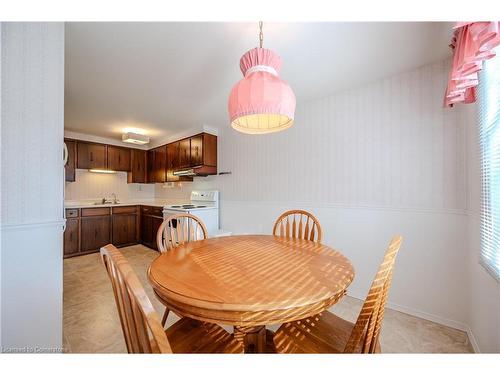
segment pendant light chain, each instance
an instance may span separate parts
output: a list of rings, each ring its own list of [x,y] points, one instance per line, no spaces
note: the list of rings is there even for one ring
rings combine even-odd
[[[263,32],[262,30],[263,26],[263,22],[261,21],[259,21],[259,27],[260,31],[259,36],[260,47],[262,50],[263,46]]]

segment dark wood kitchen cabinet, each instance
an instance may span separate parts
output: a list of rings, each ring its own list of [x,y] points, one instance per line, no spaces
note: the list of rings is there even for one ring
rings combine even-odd
[[[108,207],[100,207],[96,208],[81,208],[81,216],[80,223],[81,227],[80,231],[81,239],[80,241],[81,245],[80,252],[82,253],[96,251],[101,247],[111,243],[111,209]]]
[[[172,173],[179,168],[179,156],[180,142],[175,142],[173,143],[167,144],[167,157],[166,178],[166,182],[189,181],[193,181],[193,178],[189,176],[176,176]]]
[[[135,149],[131,149],[131,169],[129,173],[128,171],[127,178],[127,183],[147,183],[147,152],[144,150]]]
[[[201,135],[195,136],[190,138],[190,166],[195,166],[202,165],[203,163],[203,135],[199,134]]]
[[[66,145],[68,154],[67,158],[67,162],[65,166],[65,181],[72,182],[76,181],[75,180],[76,160],[76,141],[67,139],[64,140],[64,141]]]
[[[77,143],[77,168],[82,169],[106,169],[107,165],[106,158],[106,145],[79,141]]]
[[[156,216],[152,218],[152,224],[153,240],[153,245],[151,248],[158,251],[157,242],[157,233],[159,228],[163,221],[163,217],[158,217]]]
[[[150,150],[148,152],[147,150],[146,161],[147,172],[146,173],[147,183],[154,183],[155,181],[154,166],[154,157],[155,153],[154,150]]]
[[[136,206],[127,206],[123,207],[117,207],[113,208],[112,219],[112,244],[118,247],[131,245],[138,242],[138,214]]]
[[[141,217],[141,243],[145,246],[152,248],[153,248],[155,240],[154,241],[153,234],[152,225],[153,221],[153,217],[151,216],[142,214]]]
[[[111,225],[111,215],[106,216],[101,216],[81,217],[81,252],[98,251],[101,247],[111,243],[110,233]]]
[[[217,136],[212,135],[210,134],[204,133],[201,135],[202,139],[202,160],[201,164],[208,166],[217,167]]]
[[[161,183],[166,182],[167,153],[166,145],[147,151],[147,183]]]
[[[67,218],[66,223],[66,228],[64,234],[64,256],[67,257],[71,256],[78,255],[80,248],[79,240],[80,236],[79,234],[80,222],[80,218]]]
[[[140,235],[139,206],[132,206],[102,207],[91,207],[70,209],[66,209],[67,224],[64,234],[64,258],[87,254],[99,251],[101,247],[111,243],[118,247],[132,245],[140,242]]]
[[[215,167],[213,168],[204,168],[209,172],[206,174],[216,174],[217,160],[217,137],[207,133],[203,133],[184,139],[178,142],[179,146],[179,155],[178,157],[179,161],[177,165],[172,168],[176,170],[187,168],[206,167]]]
[[[69,153],[69,161],[66,167],[66,181],[75,181],[75,169],[100,169],[127,172],[127,183],[158,183],[182,181],[193,181],[193,176],[175,176],[174,172],[182,169],[195,168],[196,175],[201,176],[213,175],[217,174],[217,137],[207,133],[201,133],[197,135],[151,149],[147,151],[133,148],[68,139],[66,140]]]
[[[189,138],[179,141],[179,159],[178,168],[187,168],[191,166],[191,150],[190,148],[191,140],[192,139]]]
[[[141,243],[146,246],[156,250],[158,250],[156,243],[157,232],[160,226],[163,221],[163,212],[162,207],[146,206],[141,206]]]
[[[107,145],[107,169],[117,171],[123,171],[127,172],[131,170],[131,149],[122,147]]]
[[[162,183],[166,181],[166,172],[167,156],[166,145],[154,149],[154,160],[155,182],[158,183]]]

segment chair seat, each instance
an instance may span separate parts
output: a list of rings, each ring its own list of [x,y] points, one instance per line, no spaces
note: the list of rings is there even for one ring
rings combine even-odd
[[[352,331],[354,324],[339,317],[327,311],[325,311],[317,315],[301,320],[283,324],[276,332],[274,336],[274,341],[277,353],[343,353],[348,340]],[[380,345],[377,346],[380,352]]]
[[[202,322],[189,318],[184,317],[165,330],[169,342],[172,349],[173,353],[244,353],[243,345],[236,340],[233,336],[221,327],[215,324]]]

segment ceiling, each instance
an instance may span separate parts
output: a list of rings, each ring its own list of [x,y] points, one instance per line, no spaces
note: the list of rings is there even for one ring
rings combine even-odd
[[[65,76],[65,129],[81,133],[119,139],[126,128],[140,128],[153,139],[164,138],[204,125],[215,127],[228,126],[227,101],[231,88],[242,76],[239,70],[239,57],[258,43],[258,23],[195,23],[191,22],[139,23],[107,23],[66,23]],[[320,97],[445,58],[450,54],[448,47],[452,24],[435,22],[407,23],[264,23],[264,47],[276,50],[284,60],[280,77],[290,84],[296,95],[299,109],[301,102]]]

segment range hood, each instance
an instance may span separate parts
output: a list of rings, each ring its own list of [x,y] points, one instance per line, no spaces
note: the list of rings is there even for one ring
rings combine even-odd
[[[200,165],[202,166],[192,167],[193,168],[180,169],[173,172],[173,175],[178,176],[201,176],[216,175],[217,173],[217,167],[213,166]]]

